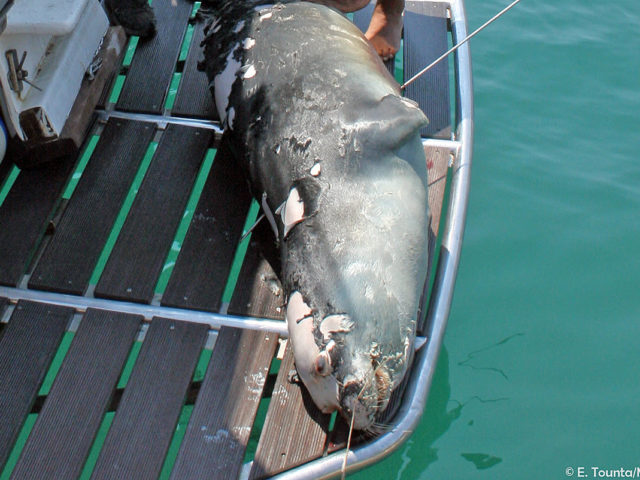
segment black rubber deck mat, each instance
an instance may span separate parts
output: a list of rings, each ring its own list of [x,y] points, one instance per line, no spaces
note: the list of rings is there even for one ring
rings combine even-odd
[[[213,138],[213,132],[196,128],[171,124],[163,134],[151,165],[148,170],[95,291],[95,296],[131,301],[149,303],[153,298],[154,290],[181,219],[200,165]]]
[[[29,287],[39,289],[82,295],[86,289],[92,273],[132,182],[155,131],[155,124],[117,119],[110,119],[101,135],[88,165],[76,188],[56,231],[38,264],[29,283]]]
[[[193,372],[207,336],[208,327],[204,325],[153,318],[137,360],[93,472],[92,479],[118,478],[129,479],[156,479],[160,474],[166,453],[170,444]]]
[[[179,0],[173,1],[163,0],[152,3],[159,28],[156,34],[152,38],[139,40],[137,47],[116,106],[117,110],[145,113],[162,113],[166,97],[182,44],[188,21],[194,4],[185,0]]]
[[[219,120],[212,96],[209,87],[209,83],[205,72],[197,70],[197,64],[199,60],[203,58],[202,48],[200,44],[204,37],[204,20],[198,20],[194,25],[193,36],[185,63],[180,83],[172,110],[172,115],[177,116],[192,117]]]
[[[263,220],[254,230],[234,291],[228,310],[231,315],[244,315],[283,320],[285,311],[284,307],[285,303],[284,293],[279,280],[270,263],[263,257],[266,249],[268,256],[272,257],[272,263],[279,265],[279,256],[269,255],[273,250],[277,251],[273,234],[267,221]]]
[[[89,309],[83,318],[50,392],[33,428],[12,475],[12,479],[31,479],[38,478],[73,479],[79,477],[125,363],[143,317],[106,311]]]
[[[17,286],[39,241],[44,233],[48,222],[61,194],[76,159],[76,155],[66,157],[44,164],[37,168],[21,171],[0,209],[0,285]]]
[[[221,479],[238,478],[245,452],[271,362],[278,344],[276,334],[222,327],[218,336],[211,359],[171,476],[175,480]]]
[[[0,340],[0,471],[4,465],[25,419],[31,408],[47,371],[69,322],[74,313],[73,309],[20,300],[7,325],[3,330]]]
[[[223,141],[218,150],[210,173],[205,185],[200,199],[161,303],[167,306],[197,309],[208,311],[218,311],[221,303],[221,298],[233,260],[234,253],[241,235],[250,202],[250,195],[245,177],[228,150],[227,143]]]
[[[421,2],[408,0],[405,5],[404,22],[404,79],[407,80],[427,66],[441,55],[448,50],[447,36],[447,20],[446,4],[437,2]],[[429,124],[421,130],[422,135],[439,138],[450,138],[451,132],[451,122],[448,62],[446,58],[406,88],[405,95],[418,103],[429,120]]]

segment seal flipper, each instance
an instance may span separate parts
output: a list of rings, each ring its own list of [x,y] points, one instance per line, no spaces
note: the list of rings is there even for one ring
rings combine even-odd
[[[359,112],[352,112],[357,116],[352,119],[353,123],[367,122],[367,135],[362,141],[391,150],[395,149],[429,123],[428,119],[415,102],[403,97],[394,94],[390,94],[385,96],[378,102],[365,108]]]
[[[394,94],[390,94],[385,96],[374,105],[369,105],[363,112],[361,116],[357,121],[366,122],[367,126],[361,133],[360,138],[363,144],[376,151],[388,151],[394,156],[406,162],[416,173],[426,190],[427,168],[424,159],[423,148],[420,135],[420,129],[427,125],[429,121],[417,104],[411,100]]]

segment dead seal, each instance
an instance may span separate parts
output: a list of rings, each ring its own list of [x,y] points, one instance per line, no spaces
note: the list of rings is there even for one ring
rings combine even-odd
[[[281,253],[281,280],[288,298],[286,314],[297,371],[317,406],[325,413],[338,409],[358,429],[369,429],[404,376],[413,351],[418,305],[426,276],[428,215],[426,162],[418,130],[428,121],[416,105],[401,97],[399,88],[360,31],[337,11],[318,4],[295,2],[266,6],[250,0],[220,1],[210,16],[204,47],[204,68],[210,80],[226,136],[248,177],[253,192],[277,231]]]

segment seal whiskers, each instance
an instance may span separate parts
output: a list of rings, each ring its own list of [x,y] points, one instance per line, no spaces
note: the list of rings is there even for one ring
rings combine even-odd
[[[346,476],[346,469],[348,457],[349,452],[352,438],[352,434],[354,429],[355,419],[355,412],[352,412],[349,430],[346,447],[345,454],[341,470],[341,476],[342,480],[344,480]],[[358,395],[358,399],[360,399],[366,388],[368,384],[364,384],[362,388]]]
[[[354,431],[355,414],[352,414],[351,419],[345,454],[341,470],[341,479],[344,480],[346,476],[346,469],[349,451],[351,443],[352,435],[353,429]]]

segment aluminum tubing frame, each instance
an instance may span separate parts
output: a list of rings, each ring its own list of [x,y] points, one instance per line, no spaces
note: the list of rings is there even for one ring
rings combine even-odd
[[[470,49],[467,43],[457,50],[455,58],[456,84],[456,139],[460,144],[460,149],[454,161],[447,217],[428,315],[428,342],[417,353],[405,395],[408,400],[404,402],[394,419],[391,430],[370,443],[350,450],[347,455],[347,472],[352,472],[378,462],[399,448],[411,435],[418,425],[425,407],[451,306],[463,239],[470,183],[473,135],[473,88]],[[345,454],[343,450],[272,477],[282,480],[305,479],[329,479],[340,474]],[[451,0],[450,5],[453,40],[455,44],[467,36],[467,27],[463,0]]]

